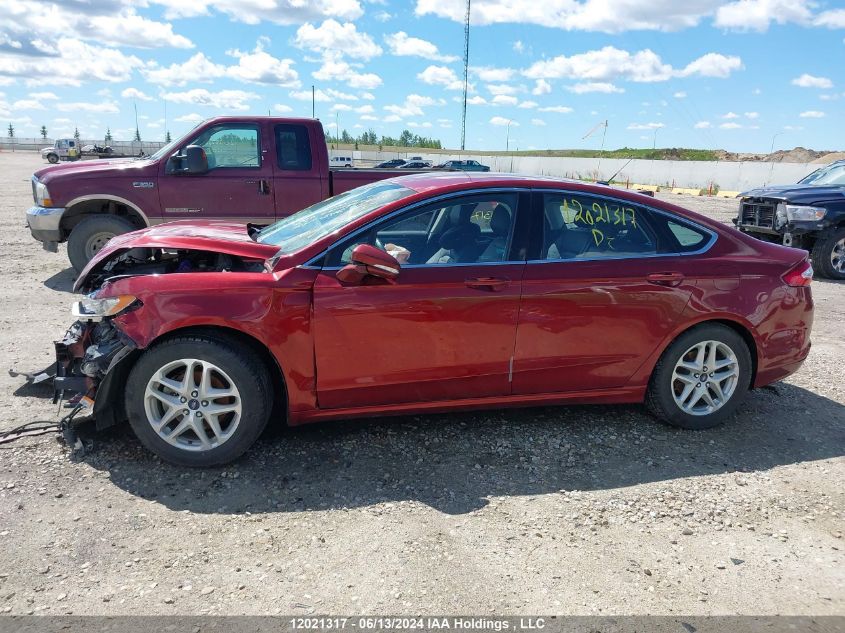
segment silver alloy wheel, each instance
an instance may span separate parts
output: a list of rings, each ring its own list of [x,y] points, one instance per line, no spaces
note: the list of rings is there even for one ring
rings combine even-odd
[[[845,273],[845,237],[836,242],[831,252],[830,258],[833,269],[840,273]]]
[[[736,354],[728,345],[719,341],[710,340],[698,343],[689,348],[681,357],[674,369],[671,381],[671,388],[675,402],[681,410],[690,415],[701,416],[717,412],[732,397],[738,383],[740,369]]]
[[[115,237],[115,233],[109,232],[97,232],[89,237],[86,242],[85,251],[88,259],[91,259],[98,251],[102,249],[111,238]]]
[[[164,365],[149,379],[144,396],[144,406],[148,421],[158,435],[167,442],[183,450],[194,451],[207,451],[219,446],[232,437],[240,423],[242,412],[242,402],[236,385],[224,371],[210,362],[196,359],[180,359]]]

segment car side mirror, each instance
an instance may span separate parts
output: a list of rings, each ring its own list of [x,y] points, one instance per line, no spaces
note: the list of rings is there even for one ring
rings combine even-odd
[[[188,145],[181,153],[177,153],[172,156],[169,161],[168,170],[173,173],[198,174],[203,174],[208,172],[208,160],[204,148],[196,145]]]
[[[398,277],[401,267],[397,259],[388,253],[374,246],[367,244],[359,244],[353,250],[351,256],[351,263],[341,269],[336,276],[342,282],[350,284],[361,283],[365,277],[370,276],[392,282]]]

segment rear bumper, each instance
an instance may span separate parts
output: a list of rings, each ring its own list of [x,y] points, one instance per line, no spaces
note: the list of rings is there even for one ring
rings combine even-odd
[[[61,207],[49,207],[33,206],[26,212],[26,221],[29,228],[34,239],[43,242],[58,242],[62,241],[62,233],[60,225],[65,209]]]

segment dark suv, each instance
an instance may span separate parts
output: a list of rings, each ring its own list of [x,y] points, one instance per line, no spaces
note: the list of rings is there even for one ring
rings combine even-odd
[[[832,279],[845,280],[845,160],[840,160],[814,171],[796,184],[768,186],[740,194],[739,214],[734,223],[738,229],[760,239],[809,250],[814,268],[819,274]]]

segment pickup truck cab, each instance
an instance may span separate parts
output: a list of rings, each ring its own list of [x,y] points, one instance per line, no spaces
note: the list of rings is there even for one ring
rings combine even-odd
[[[58,243],[68,241],[68,257],[78,271],[114,236],[172,220],[196,219],[225,220],[266,225],[331,196],[368,183],[395,176],[395,172],[372,170],[331,170],[323,128],[319,120],[252,116],[244,117],[217,117],[204,121],[183,137],[164,146],[151,157],[90,161],[48,166],[35,172],[31,180],[35,205],[27,213],[27,223],[34,238],[42,242],[45,249],[56,252]]]
[[[61,160],[74,161],[80,158],[80,151],[79,142],[73,138],[68,138],[64,139],[56,139],[53,146],[41,149],[41,156],[52,164],[56,164]]]
[[[816,170],[795,184],[787,185],[773,185],[741,193],[738,215],[734,222],[738,229],[759,239],[810,250],[812,264],[817,273],[830,279],[845,280],[845,159]]]

